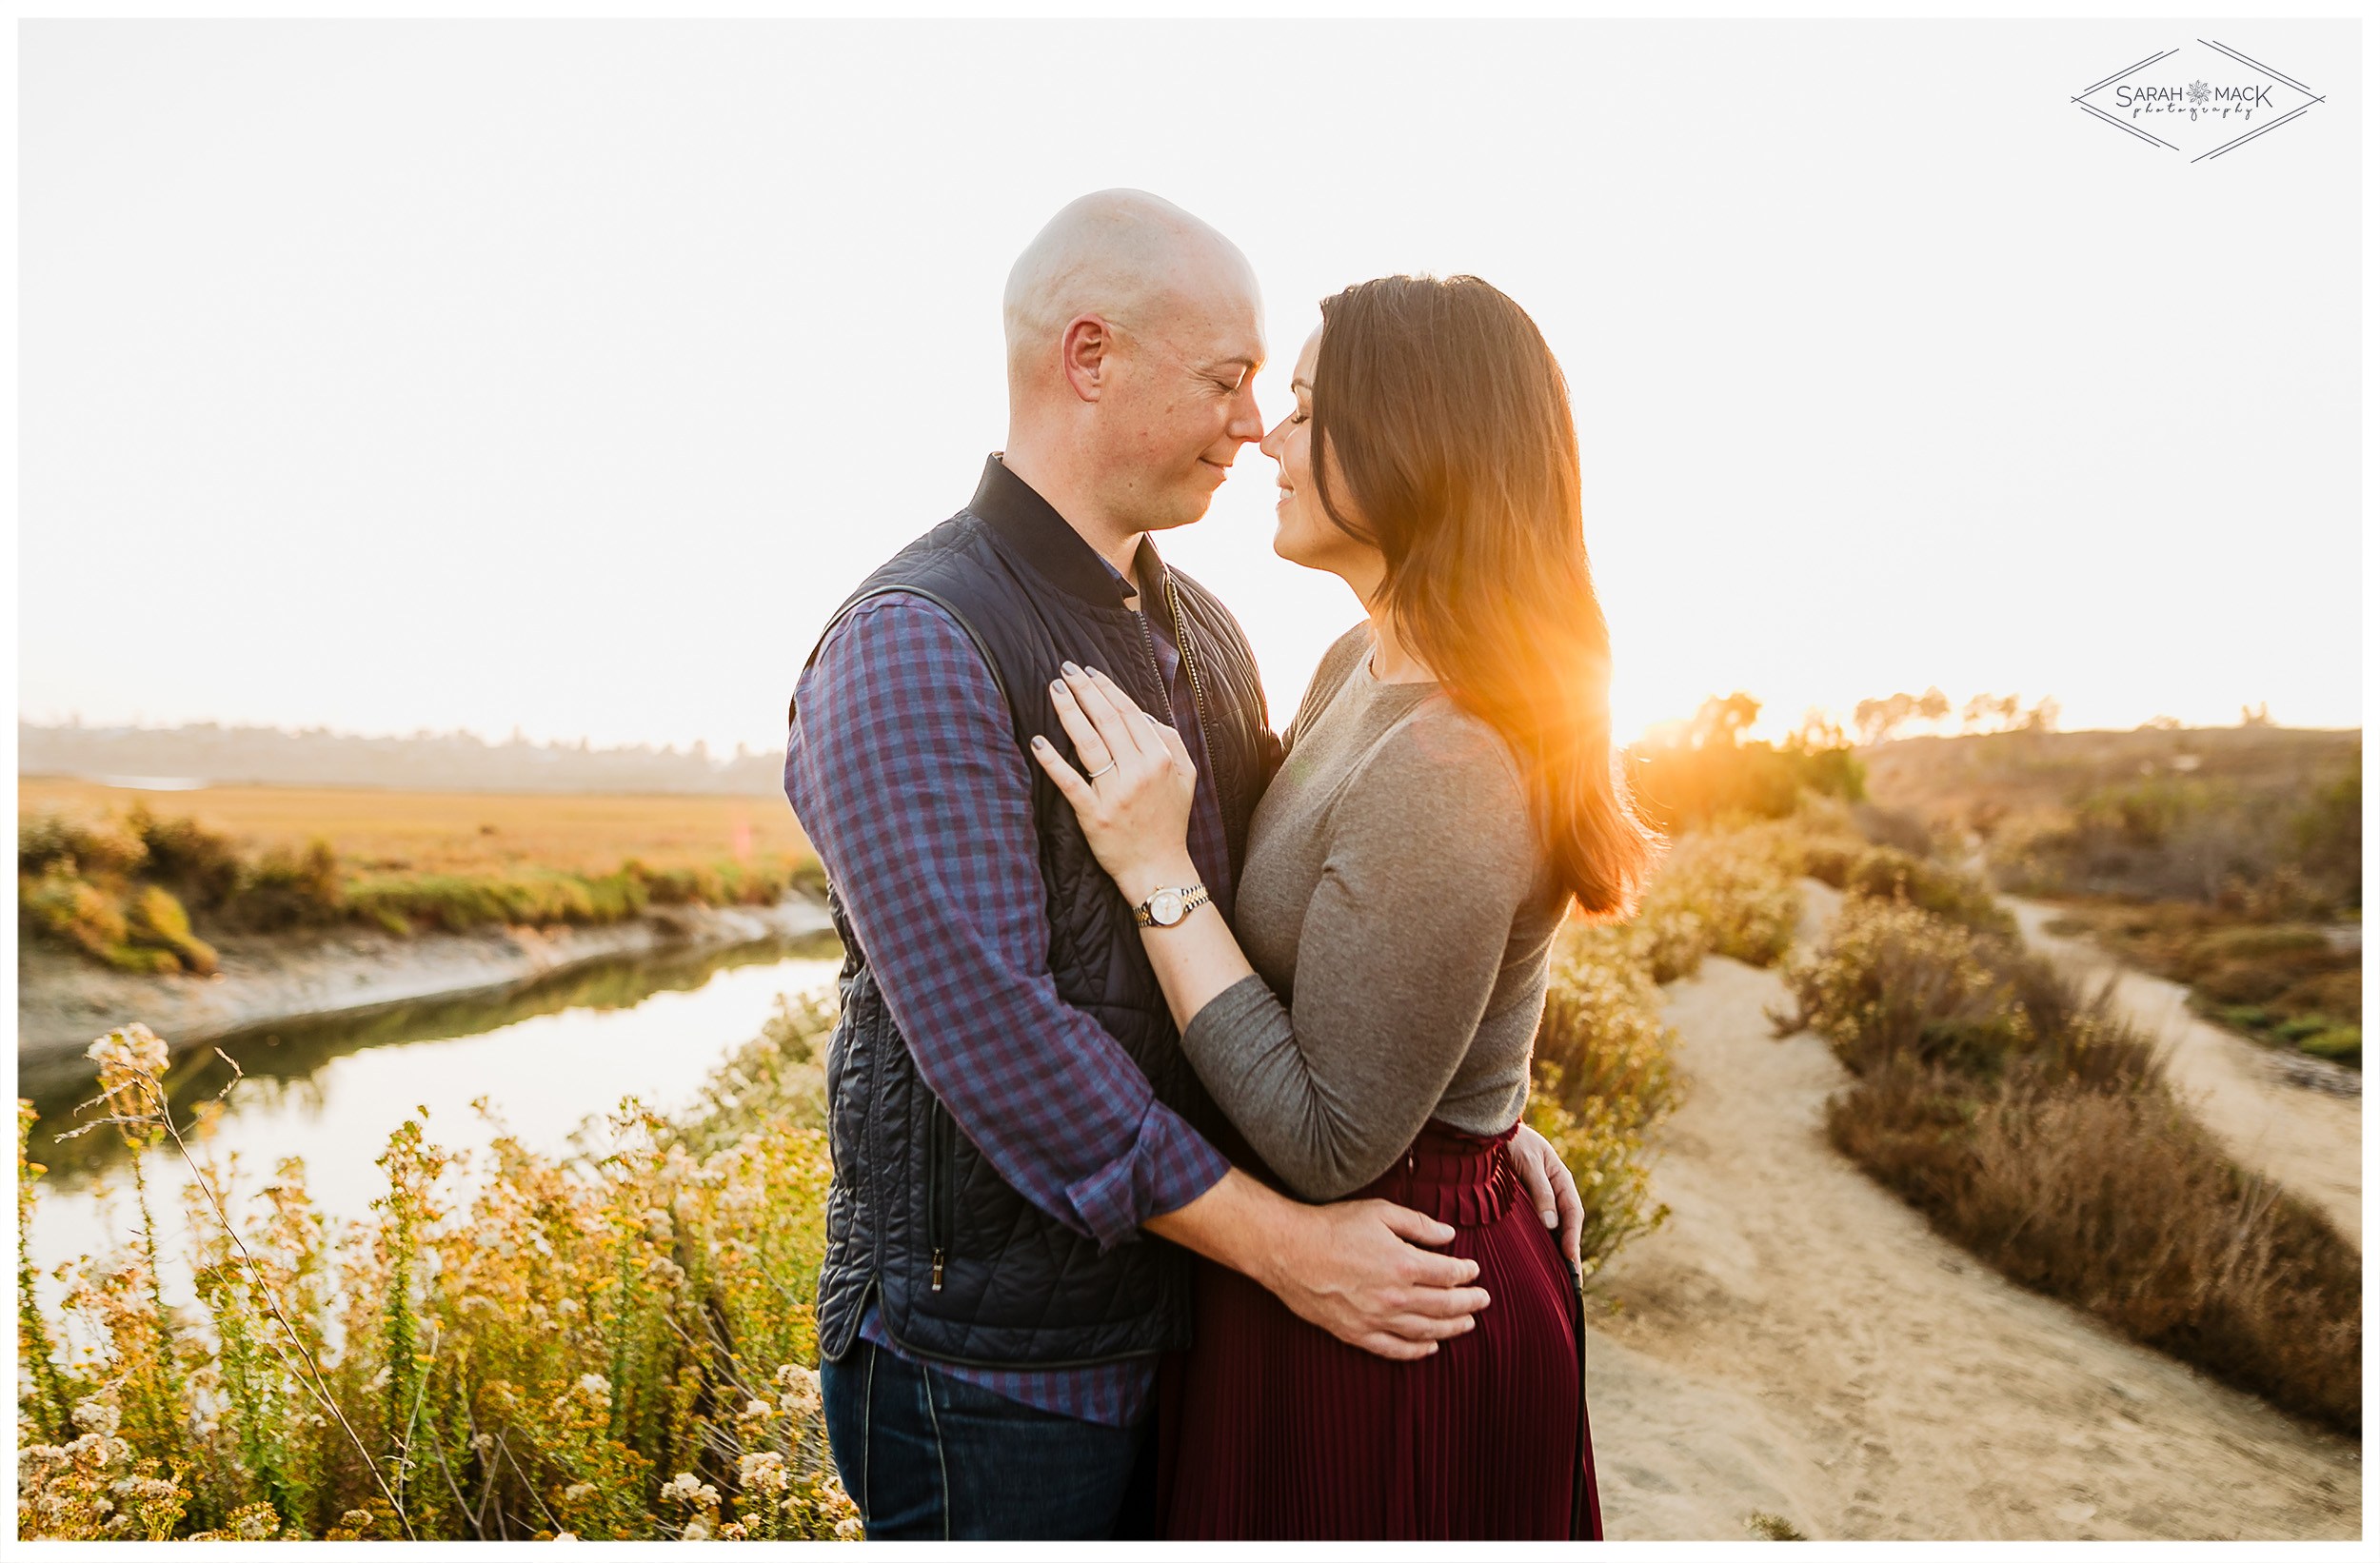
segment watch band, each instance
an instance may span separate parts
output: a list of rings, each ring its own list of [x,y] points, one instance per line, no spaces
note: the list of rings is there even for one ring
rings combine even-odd
[[[1187,886],[1160,888],[1133,908],[1136,923],[1142,927],[1178,925],[1192,911],[1212,900],[1207,888],[1201,883]],[[1172,919],[1161,921],[1154,915],[1154,908],[1160,899],[1168,897],[1179,898],[1180,911]]]

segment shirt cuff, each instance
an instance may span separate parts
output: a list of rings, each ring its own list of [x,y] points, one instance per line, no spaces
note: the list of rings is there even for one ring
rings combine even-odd
[[[1142,1220],[1176,1210],[1208,1191],[1229,1172],[1229,1161],[1172,1110],[1153,1100],[1142,1118],[1133,1144],[1121,1156],[1066,1188],[1068,1200],[1103,1253],[1137,1237]]]

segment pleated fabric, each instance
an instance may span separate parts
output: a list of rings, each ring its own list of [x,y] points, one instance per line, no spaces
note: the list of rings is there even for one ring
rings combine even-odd
[[[1161,1365],[1158,1406],[1160,1534],[1170,1538],[1358,1539],[1602,1539],[1582,1376],[1582,1305],[1557,1244],[1523,1194],[1503,1149],[1513,1131],[1490,1138],[1467,1134],[1432,1119],[1392,1170],[1353,1197],[1380,1197],[1419,1210],[1458,1229],[1443,1252],[1477,1260],[1491,1301],[1474,1328],[1418,1362],[1394,1362],[1359,1349],[1300,1319],[1264,1289],[1224,1266],[1200,1263],[1195,1346]]]

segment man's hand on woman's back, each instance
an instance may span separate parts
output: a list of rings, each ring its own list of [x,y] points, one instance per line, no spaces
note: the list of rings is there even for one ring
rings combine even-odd
[[[1486,1291],[1472,1284],[1479,1274],[1477,1262],[1428,1251],[1456,1236],[1453,1227],[1386,1200],[1363,1199],[1313,1207],[1284,1197],[1236,1168],[1222,1181],[1181,1207],[1143,1222],[1145,1229],[1247,1275],[1273,1293],[1297,1315],[1348,1343],[1390,1359],[1414,1360],[1434,1354],[1440,1340],[1469,1332],[1490,1299]]]

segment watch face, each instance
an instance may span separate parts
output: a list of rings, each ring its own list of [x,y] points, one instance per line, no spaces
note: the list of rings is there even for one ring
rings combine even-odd
[[[1182,896],[1178,890],[1166,889],[1155,893],[1149,900],[1149,910],[1152,920],[1160,925],[1170,925],[1180,920],[1183,915]]]

